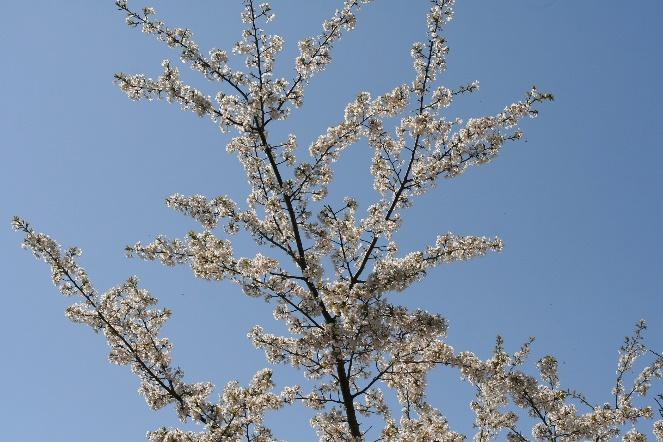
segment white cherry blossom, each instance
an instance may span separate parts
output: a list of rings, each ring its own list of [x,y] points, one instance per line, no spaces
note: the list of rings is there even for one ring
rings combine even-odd
[[[200,223],[200,229],[173,239],[158,234],[153,241],[126,247],[127,255],[160,262],[167,266],[189,265],[195,277],[212,281],[228,280],[238,285],[247,296],[263,298],[274,306],[273,318],[286,324],[282,335],[269,332],[267,324],[255,325],[247,335],[255,347],[263,350],[269,364],[287,364],[302,372],[309,381],[274,394],[271,370],[260,370],[246,388],[230,380],[215,403],[209,399],[215,387],[209,382],[187,383],[182,370],[171,362],[172,345],[159,331],[171,314],[133,277],[103,293],[97,292],[85,271],[78,264],[79,248],[62,249],[53,239],[34,230],[26,221],[15,217],[12,227],[25,235],[23,245],[50,266],[52,279],[62,294],[79,299],[65,311],[68,318],[105,334],[112,364],[128,365],[140,380],[139,392],[153,410],[172,404],[181,420],[199,423],[198,432],[166,427],[147,433],[150,442],[270,441],[279,439],[264,423],[264,413],[298,401],[316,412],[310,423],[322,441],[364,441],[367,416],[379,416],[384,425],[374,433],[383,441],[463,441],[467,436],[453,430],[442,412],[427,398],[429,372],[440,364],[456,370],[462,379],[475,387],[477,396],[468,405],[474,416],[475,440],[606,441],[619,436],[629,442],[647,440],[637,424],[663,414],[663,395],[646,401],[663,376],[663,357],[644,343],[642,321],[620,349],[614,390],[598,403],[563,385],[554,356],[545,356],[537,362],[538,374],[525,371],[533,339],[511,355],[499,337],[493,355],[484,361],[470,351],[457,351],[447,341],[448,322],[441,315],[396,304],[399,295],[439,265],[472,259],[504,249],[501,239],[452,233],[441,234],[427,247],[402,253],[395,235],[407,220],[407,209],[438,184],[440,177],[455,178],[471,166],[493,161],[507,142],[522,139],[519,121],[538,115],[538,106],[554,97],[532,86],[522,99],[492,115],[469,118],[466,122],[448,116],[454,101],[479,89],[476,81],[456,87],[441,84],[449,49],[442,32],[453,17],[454,0],[433,0],[423,26],[425,39],[412,45],[413,76],[381,96],[358,90],[341,117],[301,152],[295,131],[278,139],[269,130],[274,121],[285,122],[302,105],[306,87],[332,60],[333,45],[358,25],[356,12],[371,0],[345,0],[322,26],[321,34],[301,39],[290,77],[278,77],[276,61],[287,42],[266,30],[275,16],[270,4],[244,0],[242,36],[228,49],[201,50],[189,29],[166,26],[152,6],[135,9],[125,0],[114,2],[129,25],[175,49],[180,59],[217,88],[212,95],[185,84],[171,60],[162,61],[162,73],[154,79],[142,74],[115,74],[116,85],[133,100],[164,99],[209,120],[231,136],[226,150],[239,158],[250,186],[245,205],[226,196],[170,195],[165,204]],[[377,201],[364,207],[351,195],[340,203],[327,196],[336,161],[354,144],[365,139],[374,154],[369,166]],[[252,257],[236,256],[230,236],[245,230],[262,250]],[[663,419],[653,423],[652,434],[663,441]],[[244,69],[230,69],[229,58],[243,57]],[[389,391],[396,395],[397,407],[384,398]]]

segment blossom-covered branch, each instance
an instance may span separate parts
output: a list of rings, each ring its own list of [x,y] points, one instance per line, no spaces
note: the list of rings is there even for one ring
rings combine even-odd
[[[255,325],[247,336],[272,364],[287,364],[304,372],[309,387],[291,387],[275,395],[270,370],[259,371],[247,388],[229,382],[217,404],[208,401],[211,383],[185,384],[181,370],[171,366],[169,340],[159,337],[159,330],[171,312],[153,308],[156,300],[133,279],[99,295],[75,260],[80,253],[75,247],[63,253],[52,239],[31,229],[23,220],[15,219],[14,227],[26,234],[24,244],[51,266],[54,281],[64,295],[79,295],[83,301],[67,309],[68,317],[105,333],[111,348],[111,362],[130,365],[141,381],[140,391],[153,409],[174,403],[181,420],[191,419],[204,427],[202,433],[165,428],[149,433],[151,442],[244,440],[261,441],[274,440],[263,422],[263,414],[296,400],[316,411],[311,423],[322,441],[362,441],[368,430],[361,418],[374,415],[384,420],[378,441],[464,441],[427,397],[427,378],[433,368],[443,365],[457,370],[478,392],[470,407],[475,414],[476,441],[485,441],[505,436],[512,441],[603,441],[624,433],[624,427],[653,417],[652,407],[638,404],[662,376],[663,358],[643,342],[644,322],[623,345],[611,404],[596,406],[581,393],[560,386],[556,360],[549,355],[538,361],[539,376],[527,375],[523,367],[532,342],[510,355],[499,338],[493,356],[484,361],[469,351],[458,352],[446,342],[447,320],[438,314],[403,307],[392,301],[392,293],[407,289],[440,264],[468,260],[503,248],[501,239],[446,233],[426,248],[401,254],[396,234],[405,222],[405,209],[445,178],[455,178],[472,165],[485,164],[497,156],[505,142],[523,138],[518,123],[538,114],[538,105],[554,98],[533,86],[523,99],[495,114],[463,120],[447,116],[452,103],[462,95],[479,90],[477,81],[453,88],[439,83],[447,65],[448,44],[442,33],[453,16],[454,0],[431,0],[425,24],[425,39],[412,45],[413,78],[380,95],[359,90],[338,120],[308,146],[308,159],[300,158],[297,133],[270,130],[302,105],[306,86],[332,61],[332,46],[357,24],[357,11],[371,0],[344,0],[332,17],[323,23],[321,34],[300,40],[292,78],[278,77],[276,61],[286,42],[266,30],[274,15],[270,4],[244,0],[241,18],[244,28],[231,53],[244,59],[244,69],[230,69],[228,51],[213,48],[204,56],[188,29],[166,27],[150,6],[134,11],[125,0],[115,3],[128,23],[177,50],[182,61],[221,89],[208,94],[185,83],[169,59],[162,62],[163,73],[154,80],[142,74],[115,74],[115,83],[133,100],[164,99],[210,120],[225,133],[232,132],[226,150],[239,158],[250,188],[245,206],[226,196],[170,195],[166,205],[198,222],[203,229],[174,240],[158,234],[152,242],[127,246],[127,254],[167,265],[189,265],[195,277],[212,281],[229,280],[240,286],[245,294],[274,304],[273,318],[285,324],[283,336],[270,332],[265,325]],[[363,209],[352,194],[340,202],[327,195],[339,157],[364,139],[374,153],[369,168],[378,200]],[[231,237],[242,230],[262,249],[252,257],[236,256]],[[628,384],[637,359],[653,355],[653,360]],[[634,427],[623,436],[629,442],[645,440]],[[652,426],[654,434],[663,441],[663,419]],[[392,391],[401,411],[395,410],[387,392]],[[663,396],[657,401],[663,418]]]
[[[22,245],[50,266],[53,282],[64,296],[78,296],[83,300],[66,308],[66,315],[71,321],[88,325],[95,331],[104,333],[110,348],[109,359],[111,363],[130,366],[141,382],[138,390],[152,409],[159,409],[175,403],[178,416],[183,423],[189,418],[204,425],[205,433],[184,433],[174,429],[162,429],[148,434],[150,442],[163,442],[175,440],[187,440],[204,442],[216,440],[232,441],[249,433],[249,440],[266,440],[272,432],[262,424],[264,411],[277,409],[292,401],[299,388],[287,388],[279,396],[272,393],[271,370],[265,369],[255,375],[248,389],[244,389],[236,382],[229,383],[223,392],[221,401],[215,404],[211,403],[207,399],[214,387],[210,382],[188,384],[183,381],[183,370],[171,365],[172,345],[167,338],[159,337],[159,331],[170,315],[170,310],[150,308],[158,302],[148,291],[139,288],[137,277],[131,277],[124,283],[101,294],[97,293],[85,271],[75,260],[81,253],[80,249],[73,247],[62,251],[59,245],[47,235],[34,231],[28,223],[18,217],[13,219],[13,228],[26,234]]]

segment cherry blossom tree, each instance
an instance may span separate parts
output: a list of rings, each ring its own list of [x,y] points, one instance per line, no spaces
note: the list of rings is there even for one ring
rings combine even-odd
[[[133,100],[167,100],[210,120],[224,133],[234,134],[226,149],[240,159],[251,189],[244,205],[225,196],[171,195],[166,205],[198,221],[202,229],[177,240],[158,235],[154,241],[127,246],[127,254],[169,266],[189,265],[197,279],[235,281],[246,295],[272,302],[276,319],[285,323],[288,335],[277,336],[256,325],[247,336],[272,364],[290,364],[309,380],[275,392],[270,368],[257,372],[247,387],[231,380],[215,402],[209,398],[215,387],[209,382],[186,382],[183,371],[171,361],[172,344],[159,333],[170,314],[134,277],[102,293],[98,291],[76,259],[82,252],[76,247],[65,249],[18,217],[12,227],[25,235],[23,245],[50,266],[53,282],[62,294],[78,300],[65,310],[68,318],[106,335],[111,363],[130,366],[140,381],[139,391],[153,410],[173,404],[181,421],[199,423],[199,432],[164,427],[147,433],[151,442],[198,441],[269,441],[277,438],[265,424],[264,414],[299,401],[316,412],[310,423],[322,441],[365,440],[365,417],[380,418],[384,425],[371,436],[384,441],[460,441],[469,436],[455,431],[427,396],[427,375],[436,365],[451,367],[476,388],[476,397],[468,406],[475,416],[475,440],[604,441],[623,435],[623,441],[646,441],[640,421],[653,421],[652,433],[663,442],[663,397],[659,395],[645,404],[652,382],[663,378],[663,356],[644,345],[642,320],[620,348],[615,385],[605,404],[594,403],[582,394],[561,385],[554,356],[540,358],[537,374],[528,374],[525,365],[531,341],[512,354],[507,352],[499,336],[492,356],[484,361],[469,351],[457,351],[445,342],[448,322],[438,314],[393,304],[390,293],[405,290],[440,264],[466,260],[503,249],[501,239],[443,233],[424,249],[402,255],[393,235],[402,227],[404,212],[443,178],[455,178],[469,167],[490,162],[507,142],[522,139],[518,121],[538,114],[537,106],[554,97],[533,87],[519,100],[495,115],[460,120],[447,118],[448,108],[458,96],[478,90],[478,82],[452,88],[439,84],[449,50],[441,31],[452,18],[453,0],[433,0],[425,22],[426,40],[412,45],[413,77],[377,98],[364,91],[346,106],[344,115],[308,147],[308,156],[301,154],[295,133],[276,140],[268,129],[273,123],[286,121],[294,110],[302,107],[307,84],[330,63],[334,43],[356,26],[356,12],[372,0],[347,0],[322,26],[321,34],[300,40],[292,78],[276,77],[273,64],[285,41],[266,32],[274,16],[269,4],[245,0],[241,20],[246,25],[240,40],[232,48],[232,54],[245,58],[245,70],[231,69],[227,50],[201,51],[188,29],[172,28],[156,18],[154,8],[132,9],[126,0],[116,0],[115,5],[125,15],[127,24],[179,51],[180,59],[220,89],[215,98],[181,81],[179,70],[169,60],[162,63],[163,72],[156,80],[140,74],[116,73],[114,82]],[[358,202],[349,196],[341,203],[327,196],[336,162],[349,146],[364,139],[373,151],[370,171],[378,201],[360,211]],[[230,238],[239,231],[247,232],[264,251],[252,257],[236,257]],[[398,400],[396,404],[385,397],[387,392]]]

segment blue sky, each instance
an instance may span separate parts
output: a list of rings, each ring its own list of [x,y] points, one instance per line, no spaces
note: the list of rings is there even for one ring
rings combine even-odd
[[[506,251],[473,261],[441,267],[407,292],[394,295],[396,301],[444,314],[450,321],[449,344],[487,357],[498,333],[505,337],[508,349],[514,350],[530,336],[537,336],[533,361],[550,352],[560,359],[562,382],[601,403],[610,399],[618,347],[640,317],[649,320],[648,341],[660,349],[663,344],[662,313],[663,185],[661,55],[663,3],[651,0],[636,3],[556,0],[460,1],[446,34],[451,49],[444,83],[450,87],[479,79],[481,91],[456,100],[449,117],[493,114],[522,97],[532,84],[555,94],[556,101],[541,107],[541,118],[523,123],[527,143],[509,144],[492,164],[473,168],[459,178],[443,182],[405,214],[405,226],[399,236],[404,251],[417,249],[442,232],[503,237]],[[21,215],[65,245],[78,244],[84,251],[83,264],[101,291],[134,274],[174,313],[164,332],[175,344],[174,357],[190,380],[211,380],[220,387],[234,377],[245,383],[264,363],[262,352],[253,349],[244,335],[255,322],[274,327],[269,305],[244,296],[235,285],[194,280],[187,268],[172,269],[124,258],[123,246],[161,233],[180,237],[196,224],[166,208],[162,200],[171,193],[227,194],[242,202],[247,188],[239,162],[224,151],[227,140],[212,124],[165,102],[130,102],[112,83],[113,72],[159,74],[161,59],[178,57],[164,45],[127,28],[111,1],[34,1],[3,4],[0,32],[5,60],[1,72],[4,105],[0,111],[0,188],[2,192],[0,242],[4,286],[0,321],[3,435],[7,440],[94,441],[142,440],[146,430],[175,423],[173,410],[150,411],[136,392],[137,382],[127,368],[108,365],[103,337],[68,322],[61,313],[68,303],[52,288],[47,268],[19,248],[20,236],[8,230],[11,215]],[[426,1],[376,1],[359,14],[358,28],[335,45],[334,62],[310,84],[303,109],[289,120],[303,147],[341,118],[344,105],[363,89],[376,95],[412,79],[409,45],[423,37]],[[230,48],[241,32],[240,1],[184,2],[162,1],[152,4],[169,25],[190,27],[202,48]],[[296,40],[318,32],[321,21],[332,13],[337,3],[275,0],[273,31],[285,37],[287,49],[276,69],[290,76]],[[470,386],[459,384],[456,373],[438,369],[431,377],[431,402],[444,411],[457,431],[471,431]],[[340,162],[332,197],[356,194],[361,202],[371,198],[368,149],[359,143]],[[314,438],[299,408],[272,419],[278,437],[296,442]],[[276,379],[282,384],[297,382],[299,374],[279,368]],[[195,73],[183,67],[184,78],[202,86]],[[253,251],[250,242],[239,241],[238,250]]]

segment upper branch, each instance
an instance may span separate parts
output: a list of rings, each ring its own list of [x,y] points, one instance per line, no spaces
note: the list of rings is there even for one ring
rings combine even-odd
[[[167,28],[163,22],[150,18],[155,12],[153,8],[144,8],[142,14],[129,9],[127,0],[116,0],[116,5],[118,9],[126,13],[126,21],[129,26],[134,27],[141,25],[144,33],[154,35],[170,47],[176,47],[182,49],[181,56],[182,61],[191,63],[193,69],[200,72],[209,79],[226,82],[246,100],[249,94],[240,87],[245,81],[244,74],[231,71],[227,65],[227,57],[225,51],[217,50],[211,51],[209,59],[202,55],[197,44],[192,39],[191,31],[183,28]]]

